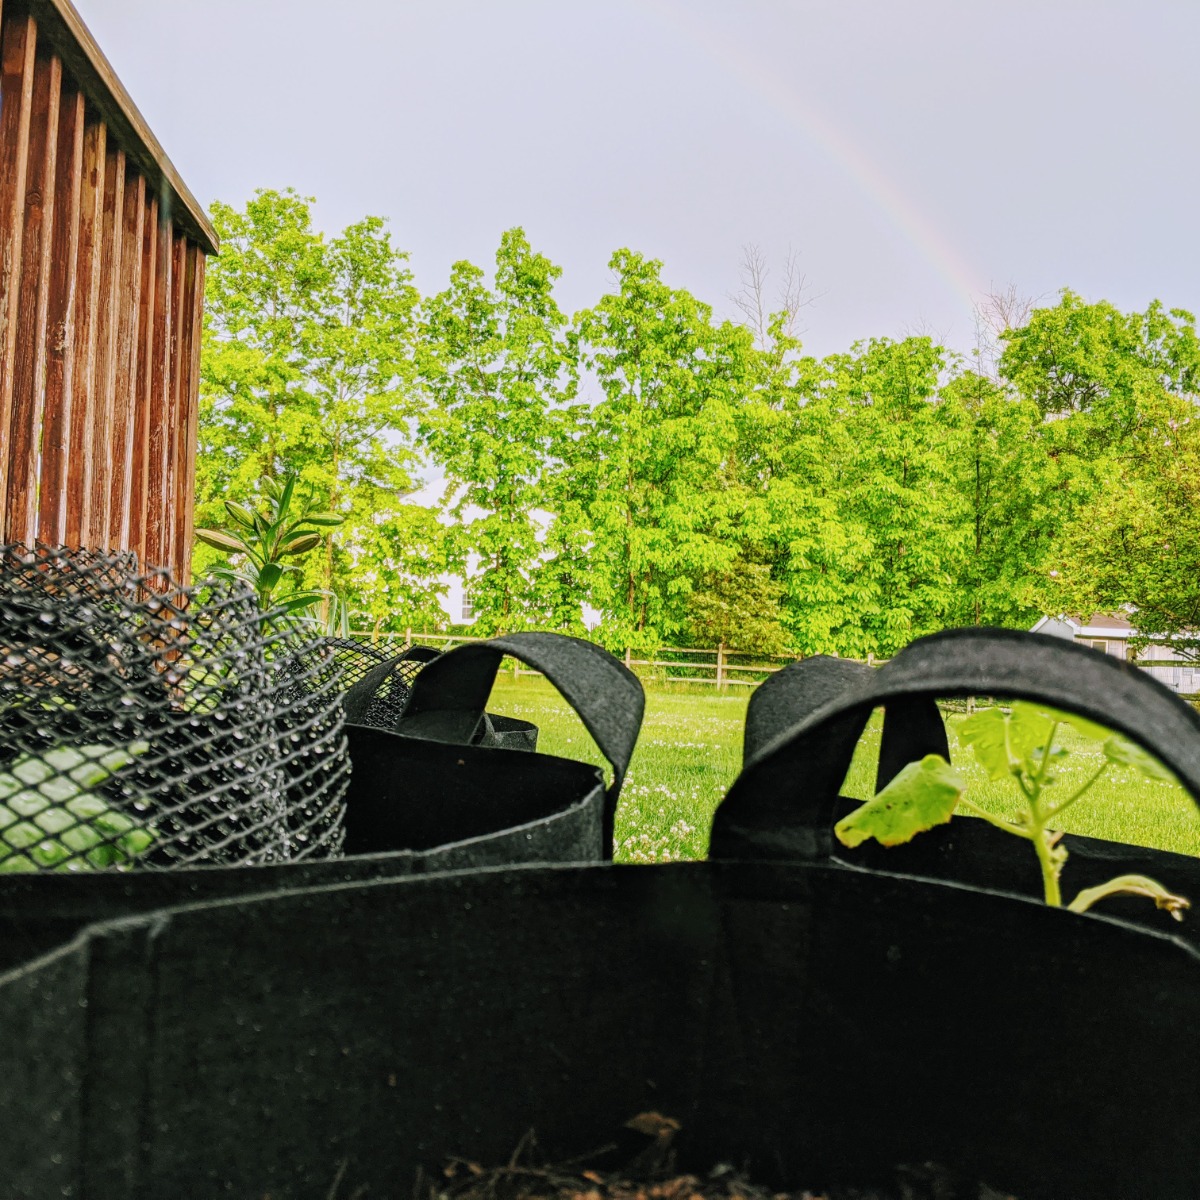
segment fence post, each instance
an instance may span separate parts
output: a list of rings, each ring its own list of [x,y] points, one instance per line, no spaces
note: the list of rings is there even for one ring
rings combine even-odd
[[[412,637],[412,631],[411,627],[407,627],[405,633],[405,641],[406,645],[411,645],[413,640]]]
[[[624,656],[624,662],[627,669],[631,669],[631,649],[627,647]]]
[[[874,666],[874,655],[873,651],[869,651],[867,655],[867,666]]]
[[[725,684],[724,673],[725,662],[724,657],[724,651],[725,649],[723,641],[718,644],[716,663],[716,686],[719,691],[723,689]]]

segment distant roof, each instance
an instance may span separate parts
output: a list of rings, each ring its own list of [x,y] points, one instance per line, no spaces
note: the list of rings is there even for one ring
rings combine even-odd
[[[1121,631],[1128,633],[1133,631],[1133,627],[1127,618],[1097,614],[1092,616],[1085,624],[1088,629]]]
[[[1054,617],[1042,616],[1031,629],[1035,632],[1039,631],[1050,622],[1065,623],[1073,629],[1075,636],[1116,636],[1127,638],[1135,636],[1137,631],[1127,617],[1104,614],[1094,614],[1086,620],[1077,617],[1063,616]]]
[[[44,36],[74,78],[89,103],[101,114],[121,149],[136,164],[174,222],[209,254],[218,252],[218,237],[202,207],[183,181],[70,0],[25,0],[25,7],[37,22],[39,44]]]

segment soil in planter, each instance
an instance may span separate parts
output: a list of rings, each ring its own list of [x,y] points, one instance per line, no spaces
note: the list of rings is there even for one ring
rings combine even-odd
[[[891,1180],[877,1187],[779,1191],[754,1184],[753,1179],[733,1164],[719,1163],[704,1175],[676,1172],[673,1142],[680,1123],[657,1113],[642,1113],[630,1120],[618,1140],[575,1160],[538,1166],[536,1144],[531,1132],[505,1165],[488,1167],[467,1159],[451,1159],[436,1178],[423,1177],[415,1192],[417,1200],[1017,1200],[980,1182],[969,1180],[936,1163],[898,1165]],[[601,1169],[595,1164],[610,1161],[615,1153],[627,1148],[635,1149],[631,1158],[618,1170]]]

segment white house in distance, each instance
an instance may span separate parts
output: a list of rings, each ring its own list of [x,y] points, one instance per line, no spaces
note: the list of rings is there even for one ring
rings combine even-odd
[[[1130,640],[1137,636],[1137,630],[1127,617],[1096,614],[1085,621],[1065,616],[1052,617],[1044,616],[1032,627],[1032,631],[1068,639],[1122,659],[1132,661],[1175,692],[1187,695],[1200,694],[1200,664],[1179,658],[1166,646],[1147,646],[1137,654],[1130,648]]]
[[[439,598],[440,605],[451,623],[461,625],[472,625],[477,617],[472,601],[469,581],[462,576],[446,573],[438,577],[445,590]],[[431,507],[440,504],[445,492],[446,480],[439,477],[428,482],[418,491],[408,497],[409,502]],[[590,630],[598,626],[602,613],[581,601],[582,618],[585,627]],[[550,513],[534,509],[531,515],[539,530],[539,541],[550,520]],[[483,515],[483,510],[469,505],[464,513],[464,520],[468,522]],[[472,555],[467,565],[468,576],[478,568],[478,559]],[[439,519],[446,524],[451,523],[451,518],[443,513]]]

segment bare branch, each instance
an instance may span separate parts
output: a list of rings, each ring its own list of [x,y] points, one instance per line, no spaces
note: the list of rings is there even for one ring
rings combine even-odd
[[[976,354],[980,370],[994,378],[997,373],[999,359],[1001,355],[1003,334],[1026,325],[1039,300],[1018,291],[1016,285],[1010,283],[1006,288],[989,292],[975,303],[974,312]]]
[[[744,244],[741,266],[741,289],[729,297],[745,317],[747,326],[752,330],[761,348],[766,345],[769,319],[764,298],[766,281],[769,273],[765,258],[756,244]]]
[[[765,349],[769,343],[772,316],[783,313],[783,330],[789,336],[795,336],[804,331],[796,328],[799,311],[813,303],[806,277],[799,269],[799,252],[790,249],[783,265],[783,279],[772,306],[767,294],[767,284],[770,273],[766,258],[755,243],[744,245],[741,266],[741,289],[728,297],[745,317],[745,323],[755,336],[759,347]]]
[[[785,313],[784,330],[790,336],[797,336],[805,330],[796,328],[799,311],[815,303],[815,298],[811,293],[805,274],[799,268],[799,252],[789,247],[784,269],[784,281],[779,296],[780,307],[777,311]]]

